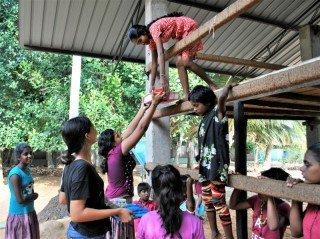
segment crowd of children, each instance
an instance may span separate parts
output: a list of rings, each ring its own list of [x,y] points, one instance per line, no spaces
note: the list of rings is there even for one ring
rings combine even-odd
[[[197,24],[193,19],[174,13],[151,22],[148,26],[136,25],[129,30],[129,37],[134,43],[149,45],[152,52],[151,87],[156,79],[157,63],[160,68],[160,79],[165,89],[161,94],[152,94],[152,102],[146,105],[142,102],[140,109],[125,131],[121,135],[110,128],[101,133],[98,139],[99,154],[104,158],[101,168],[107,179],[108,183],[104,192],[104,183],[91,162],[91,148],[97,141],[97,132],[91,121],[86,117],[81,116],[70,119],[63,124],[61,133],[68,150],[62,158],[64,166],[59,195],[59,203],[67,205],[71,220],[67,233],[67,238],[95,238],[133,238],[146,239],[157,238],[204,239],[203,216],[200,209],[203,201],[211,232],[211,238],[222,238],[217,226],[216,212],[219,216],[225,238],[234,239],[229,208],[236,210],[253,209],[252,239],[281,239],[289,224],[292,236],[308,239],[320,238],[320,206],[309,204],[304,212],[302,212],[302,203],[293,201],[291,206],[281,199],[259,194],[242,201],[238,201],[239,190],[234,189],[228,206],[226,200],[226,186],[229,166],[228,123],[226,116],[226,100],[232,86],[225,87],[218,99],[212,90],[217,87],[200,67],[192,61],[194,55],[203,47],[201,42],[196,43],[182,52],[177,58],[177,66],[184,93],[192,105],[195,113],[202,117],[198,132],[198,154],[196,158],[199,165],[199,181],[195,181],[188,175],[180,175],[179,171],[171,165],[157,166],[151,173],[151,186],[144,182],[139,184],[137,190],[140,200],[132,201],[134,195],[133,180],[133,171],[135,163],[130,151],[142,137],[151,121],[157,106],[165,97],[167,84],[164,67],[163,44],[171,38],[180,40],[197,28]],[[39,225],[33,203],[39,195],[33,191],[33,180],[28,167],[32,159],[32,149],[28,144],[20,143],[15,150],[17,164],[8,173],[8,180],[11,196],[5,236],[6,239],[39,239]],[[306,183],[320,184],[320,142],[307,149],[301,170]],[[292,187],[301,181],[292,178],[280,168],[272,168],[261,173],[261,177],[287,181],[288,187]],[[205,80],[211,87],[197,86],[190,93],[186,68],[190,69]],[[116,206],[123,199],[126,205],[136,205],[127,208]],[[196,202],[193,191],[193,186],[198,197]],[[154,201],[150,200],[152,191]],[[124,232],[119,233],[122,227]]]

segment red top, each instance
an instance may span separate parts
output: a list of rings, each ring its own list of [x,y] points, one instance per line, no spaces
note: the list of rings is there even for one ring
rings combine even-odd
[[[267,223],[266,219],[267,215],[267,211],[265,208],[262,213],[262,218],[260,218],[261,210],[261,206],[262,202],[258,195],[256,195],[247,199],[248,202],[253,210],[252,221],[253,221],[252,230],[252,234],[251,238],[254,239],[279,239],[283,238],[287,225],[285,225],[277,230],[271,231],[268,226]],[[289,222],[290,207],[289,204],[283,201],[283,202],[277,205],[277,209],[279,214],[285,217],[287,222]]]
[[[320,234],[320,206],[310,204],[309,203],[305,212],[305,215],[303,219],[303,238],[306,239],[315,239],[319,238]]]
[[[139,204],[144,207],[148,209],[150,211],[157,210],[158,206],[157,206],[156,202],[149,200],[147,202],[143,201],[140,199],[137,201],[135,201],[132,203]]]
[[[162,18],[158,20],[151,24],[149,28],[150,33],[153,38],[149,44],[150,50],[155,51],[156,47],[155,40],[160,39],[162,43],[165,43],[172,39],[180,40],[186,37],[190,33],[198,28],[197,22],[190,18],[185,16],[178,17],[168,17]],[[199,40],[180,53],[183,58],[188,58],[192,57],[199,51],[203,50],[203,43]]]

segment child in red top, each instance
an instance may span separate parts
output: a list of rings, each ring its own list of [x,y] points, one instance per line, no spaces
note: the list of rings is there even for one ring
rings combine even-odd
[[[138,184],[137,189],[139,197],[139,200],[137,201],[132,202],[138,204],[139,204],[144,207],[148,209],[150,211],[156,210],[157,208],[157,204],[153,201],[149,199],[150,197],[151,188],[149,184],[145,182],[143,182]]]
[[[292,201],[292,205],[290,213],[290,221],[291,237],[302,237],[302,235],[304,239],[315,239],[320,238],[320,206],[316,205],[308,204],[308,205],[304,213],[302,213],[302,202]],[[305,155],[304,160],[304,165],[300,169],[304,178],[305,178],[305,183],[316,184],[320,184],[320,142],[309,147]],[[287,181],[287,186],[291,187],[301,181],[296,179],[289,178]]]
[[[253,211],[252,219],[253,219],[251,239],[282,239],[287,226],[289,225],[289,218],[290,208],[289,204],[278,198],[274,198],[259,194],[251,197],[244,201],[240,202],[238,200],[240,190],[234,189],[230,199],[229,207],[232,209],[237,210],[247,209],[251,208]],[[280,168],[271,168],[261,173],[262,178],[263,177],[284,181],[288,178],[289,174]]]
[[[149,45],[152,57],[152,65],[150,75],[151,85],[150,92],[155,82],[157,68],[157,64],[159,64],[160,77],[160,81],[166,92],[168,88],[168,84],[165,73],[164,61],[164,52],[163,43],[165,43],[172,39],[179,41],[189,35],[190,33],[198,28],[197,22],[190,18],[182,15],[182,13],[175,12],[161,17],[153,21],[146,26],[142,25],[133,25],[129,30],[128,34],[131,41],[138,45]],[[179,76],[186,99],[187,98],[189,91],[188,75],[187,74],[186,67],[196,74],[206,82],[212,90],[218,89],[216,85],[200,66],[193,62],[194,55],[203,49],[203,45],[200,40],[193,44],[177,55],[176,64]]]
[[[152,211],[157,210],[158,206],[157,206],[156,202],[153,201],[149,199],[150,197],[151,188],[149,184],[145,182],[143,182],[138,184],[137,189],[139,197],[139,200],[137,201],[133,201],[134,204],[138,204],[146,208],[150,211]],[[134,227],[135,233],[137,233],[137,229],[140,222],[141,218],[135,218],[134,221]]]

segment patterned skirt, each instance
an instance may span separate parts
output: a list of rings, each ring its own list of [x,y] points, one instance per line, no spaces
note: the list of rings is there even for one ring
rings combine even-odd
[[[27,214],[15,215],[9,215],[7,219],[6,226],[5,235],[5,239],[40,239],[39,226],[38,219],[35,211],[34,211]]]

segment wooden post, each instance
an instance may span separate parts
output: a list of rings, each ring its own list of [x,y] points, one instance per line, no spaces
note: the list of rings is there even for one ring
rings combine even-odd
[[[171,159],[171,149],[170,126],[170,121],[169,117],[162,117],[164,118],[153,120],[150,124],[146,133],[146,153],[147,157],[146,160],[147,162],[168,163]],[[164,15],[167,14],[167,1],[163,0],[145,0],[145,22],[148,23],[152,20]],[[151,62],[151,53],[148,47],[146,47],[146,66]],[[167,75],[169,74],[168,62],[166,62],[165,70]],[[147,90],[149,81],[147,79],[146,85]],[[156,84],[159,79],[156,79]],[[158,106],[159,109],[162,106]]]
[[[73,118],[78,116],[79,114],[79,102],[80,88],[81,68],[81,56],[76,56],[74,55],[72,59],[72,74],[71,78],[70,95],[69,114],[69,118]]]
[[[244,114],[244,107],[243,102],[238,101],[234,103],[234,128],[235,132],[234,134],[235,156],[235,171],[245,175],[247,174],[247,165],[246,148],[247,126],[247,120]],[[237,239],[248,239],[247,218],[247,210],[237,210],[236,213]],[[243,190],[240,196],[239,195],[239,200],[243,201],[247,199],[247,192]]]
[[[315,26],[307,25],[300,28],[299,33],[300,47],[301,57],[303,61],[311,59],[320,56],[320,37],[319,33],[320,29],[319,26]],[[320,141],[320,117],[318,117],[313,120],[309,121],[306,121],[306,129],[307,145],[308,147]]]

